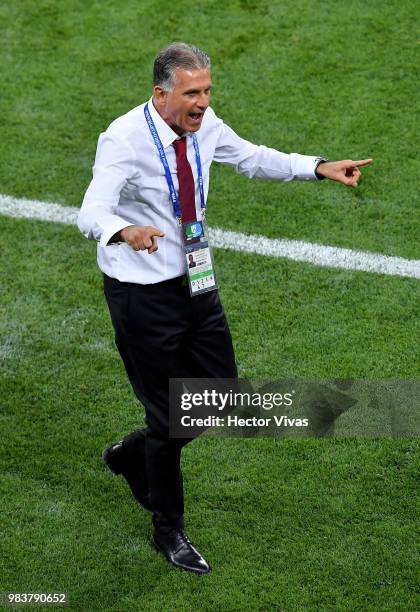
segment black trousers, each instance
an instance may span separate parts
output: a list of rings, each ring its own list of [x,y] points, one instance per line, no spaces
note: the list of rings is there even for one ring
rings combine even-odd
[[[185,276],[155,284],[143,285],[122,282],[104,275],[104,291],[115,332],[115,340],[134,392],[145,408],[147,427],[132,433],[125,440],[138,467],[144,470],[153,514],[153,524],[160,529],[183,528],[184,503],[182,474],[180,464],[182,447],[191,439],[169,439],[169,378],[237,378],[237,371],[230,332],[217,291],[211,291],[191,298]]]

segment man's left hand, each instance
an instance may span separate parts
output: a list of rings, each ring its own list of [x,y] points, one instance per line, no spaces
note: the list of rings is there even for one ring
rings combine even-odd
[[[349,160],[345,160],[330,162],[323,162],[319,164],[316,170],[317,174],[324,177],[344,184],[353,187],[357,187],[361,173],[359,167],[367,165],[372,163],[373,159],[366,159],[357,161]]]

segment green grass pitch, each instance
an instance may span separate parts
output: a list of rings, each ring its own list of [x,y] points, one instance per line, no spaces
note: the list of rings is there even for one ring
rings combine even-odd
[[[107,472],[101,460],[101,449],[141,424],[144,410],[136,403],[115,347],[92,245],[72,226],[0,217],[2,266],[0,300],[1,514],[0,591],[69,592],[70,611],[177,611],[413,611],[418,608],[415,525],[418,442],[415,438],[366,440],[198,439],[183,453],[188,533],[214,568],[209,576],[199,577],[175,570],[151,549],[149,517],[136,507],[124,482]],[[414,1],[262,1],[244,0],[165,3],[159,0],[87,3],[76,0],[18,0],[0,5],[0,116],[1,193],[78,206],[90,179],[97,138],[112,120],[150,96],[151,67],[156,51],[174,39],[190,41],[206,49],[213,59],[214,108],[242,137],[287,151],[323,155],[331,159],[374,157],[374,165],[365,169],[357,191],[332,183],[279,184],[247,180],[218,165],[213,168],[208,210],[209,224],[241,232],[295,239],[418,259],[418,162],[416,142],[418,36]],[[419,374],[419,282],[413,279],[324,268],[275,259],[217,250],[215,256],[223,301],[231,327],[241,377],[366,378],[416,378]]]

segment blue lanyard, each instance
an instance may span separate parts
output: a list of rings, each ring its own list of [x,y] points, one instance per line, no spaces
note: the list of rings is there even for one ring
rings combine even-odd
[[[163,146],[148,108],[148,104],[147,102],[144,108],[144,112],[147,123],[160,157],[165,173],[166,178],[174,211],[176,217],[181,220],[182,215],[179,200],[175,188],[166,155]],[[200,193],[201,207],[202,212],[204,213],[206,205],[205,201],[203,184],[202,169],[199,148],[196,135],[192,133],[192,138],[195,152],[199,189]]]

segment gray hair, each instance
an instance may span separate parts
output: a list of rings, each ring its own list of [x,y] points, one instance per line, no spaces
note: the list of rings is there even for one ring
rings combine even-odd
[[[180,42],[173,43],[160,51],[155,60],[153,70],[153,85],[162,87],[166,91],[172,90],[175,85],[175,71],[178,67],[185,70],[210,69],[211,64],[209,56],[199,48],[189,44]]]

